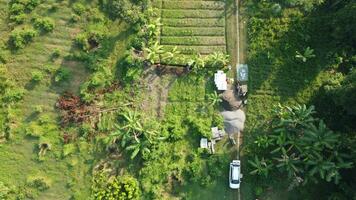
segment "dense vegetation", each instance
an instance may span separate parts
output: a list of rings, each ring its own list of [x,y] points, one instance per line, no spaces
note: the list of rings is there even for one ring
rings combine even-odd
[[[232,5],[230,1],[194,1],[190,2],[134,0],[66,1],[11,0],[0,3],[0,199],[232,199],[237,195],[227,188],[228,164],[237,153],[226,139],[217,144],[215,154],[211,155],[206,150],[198,148],[200,137],[210,137],[211,126],[223,127],[223,120],[219,113],[220,99],[213,86],[212,73],[218,69],[227,70],[226,66],[231,58],[225,54],[228,40],[225,30],[232,29],[225,18],[227,7]],[[356,89],[355,54],[356,4],[352,1],[311,0],[265,1],[249,0],[242,3],[247,18],[248,38],[248,62],[250,72],[248,118],[242,152],[244,179],[241,192],[245,199],[352,199],[355,195],[355,151]],[[179,66],[164,66],[168,63]]]
[[[249,41],[248,62],[250,66],[250,104],[248,110],[248,131],[245,135],[245,144],[244,153],[249,164],[249,169],[245,171],[259,177],[256,181],[248,178],[244,181],[254,183],[244,188],[246,195],[253,193],[258,196],[271,195],[276,198],[301,199],[352,199],[355,195],[355,171],[355,153],[354,149],[355,133],[353,106],[355,99],[354,59],[355,55],[355,35],[351,32],[355,31],[355,1],[272,1],[258,2],[253,0],[243,3],[249,16],[248,23],[248,37]],[[289,179],[279,178],[286,175]],[[268,190],[276,191],[273,195]],[[303,103],[310,106],[301,106]],[[278,103],[284,105],[278,107]],[[249,188],[255,188],[252,192]]]

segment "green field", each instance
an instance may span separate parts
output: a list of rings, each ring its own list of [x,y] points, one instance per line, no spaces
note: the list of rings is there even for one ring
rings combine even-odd
[[[165,0],[160,4],[161,12],[161,16],[160,14],[162,24],[160,41],[161,45],[170,49],[172,45],[178,47],[182,54],[199,54],[206,55],[218,51],[225,53],[226,51],[225,24],[225,3],[221,1],[175,1]]]

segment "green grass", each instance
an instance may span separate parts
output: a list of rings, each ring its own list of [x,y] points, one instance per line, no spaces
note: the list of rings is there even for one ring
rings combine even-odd
[[[58,199],[69,199],[73,196],[77,199],[88,199],[90,192],[92,167],[97,157],[88,149],[81,149],[80,155],[76,152],[70,156],[63,158],[63,145],[62,136],[64,132],[69,130],[60,129],[59,122],[59,113],[55,106],[59,96],[65,91],[78,93],[80,85],[87,80],[90,74],[85,64],[78,61],[65,58],[75,51],[73,40],[77,34],[86,28],[85,16],[77,23],[70,23],[72,11],[70,4],[66,1],[59,3],[52,1],[47,1],[40,4],[28,17],[24,25],[30,25],[30,18],[35,15],[50,17],[55,23],[55,28],[53,32],[36,36],[34,41],[22,49],[12,53],[7,51],[8,56],[6,66],[9,72],[10,79],[14,81],[17,87],[25,88],[25,96],[18,106],[13,109],[11,131],[12,140],[7,143],[0,144],[0,180],[10,187],[29,189],[26,183],[27,177],[33,175],[42,175],[51,180],[52,184],[50,189],[39,193],[37,199],[41,200]],[[46,136],[52,143],[52,150],[48,151],[44,161],[38,161],[38,145],[39,139],[26,136],[23,127],[30,123],[38,120],[39,115],[34,113],[35,106],[40,106],[44,109],[42,115],[47,115],[57,129],[55,132],[48,132]],[[116,66],[117,61],[122,57],[127,45],[128,36],[131,32],[126,32],[127,27],[123,23],[113,22],[108,22],[110,41],[101,49],[106,49],[109,53],[101,52],[108,61],[108,65]],[[6,42],[11,29],[6,25],[7,3],[1,0],[0,5],[0,41]],[[58,83],[54,82],[55,70],[66,67],[71,74],[70,80]],[[31,73],[35,70],[41,71],[44,75],[44,79],[37,83],[31,82]],[[51,56],[55,48],[60,50],[60,57],[52,61]],[[48,11],[52,4],[57,6],[57,11]],[[95,7],[96,3],[92,2],[88,7]],[[77,131],[73,129],[69,132],[73,134]],[[85,144],[91,146],[90,142]]]
[[[224,17],[224,12],[223,12],[219,10],[197,10],[199,9],[191,10],[182,10],[172,9],[168,10],[166,9],[162,9],[162,12],[161,17],[164,18],[204,18],[215,18]]]
[[[177,51],[178,50],[183,54],[194,54],[199,53],[203,55],[210,54],[216,52],[221,52],[225,53],[226,51],[226,47],[225,45],[219,46],[187,46],[181,45],[177,46],[173,45],[164,45],[164,49],[165,48],[169,50],[175,48],[173,47],[177,47]]]
[[[225,37],[207,36],[198,36],[200,37],[190,36],[177,37],[169,36],[162,36],[161,39],[161,44],[164,45],[195,45],[210,46],[221,45],[225,45]]]
[[[217,10],[224,10],[224,7],[225,5],[223,1],[163,1],[163,8],[168,9],[198,9]]]
[[[163,18],[162,21],[163,25],[171,27],[223,27],[225,26],[225,22],[224,18],[215,18],[199,19],[195,18],[177,19],[171,19]]]
[[[164,36],[224,36],[225,31],[223,27],[212,27],[208,28],[200,27],[201,28],[195,27],[169,27],[163,26],[161,35]]]

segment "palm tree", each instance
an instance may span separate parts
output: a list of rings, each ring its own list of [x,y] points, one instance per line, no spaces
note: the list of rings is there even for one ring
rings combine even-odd
[[[150,61],[153,64],[159,60],[160,59],[160,55],[164,53],[163,46],[158,44],[160,43],[157,40],[153,45],[148,48],[144,48],[144,49],[146,52],[146,60]]]
[[[209,102],[210,107],[211,106],[215,106],[219,105],[220,102],[221,104],[222,100],[220,97],[220,94],[219,96],[215,90],[214,92],[207,95],[207,98]]]
[[[303,62],[307,62],[308,59],[313,58],[315,57],[314,50],[309,47],[307,47],[304,51],[304,53],[303,54],[298,51],[296,51],[296,55],[295,57]]]
[[[255,175],[255,174],[259,175],[263,175],[267,177],[269,172],[272,168],[273,165],[266,162],[264,158],[260,159],[255,155],[255,156],[254,160],[248,160],[248,163],[255,169],[251,171],[250,174]]]

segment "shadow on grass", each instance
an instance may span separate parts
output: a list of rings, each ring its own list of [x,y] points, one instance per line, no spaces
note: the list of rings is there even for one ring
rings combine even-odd
[[[57,93],[61,94],[67,91],[74,93],[79,93],[80,85],[86,81],[89,75],[96,71],[90,69],[96,69],[97,65],[102,64],[101,61],[109,58],[115,47],[117,43],[124,42],[132,32],[132,30],[128,29],[114,36],[106,38],[100,45],[98,48],[93,49],[89,52],[85,52],[79,49],[73,45],[70,51],[73,56],[68,56],[64,58],[61,64],[60,69],[64,69],[70,71],[70,77],[66,80],[60,81],[56,81],[56,73],[52,78],[51,85],[51,89],[57,91]],[[121,58],[112,58],[118,60]]]
[[[250,90],[252,94],[269,94],[279,96],[281,103],[295,97],[301,91],[306,88],[311,86],[311,84],[327,64],[326,53],[328,52],[330,40],[324,32],[325,27],[321,24],[319,10],[304,17],[293,11],[285,11],[284,18],[275,17],[265,18],[262,23],[255,19],[253,19],[249,27],[249,32],[254,32],[253,38],[248,38],[254,40],[250,46],[257,46],[249,52],[248,64],[250,65]],[[308,59],[306,63],[296,59],[296,51],[303,52],[308,47],[314,50],[315,58]],[[252,23],[254,23],[255,28],[251,28]]]

